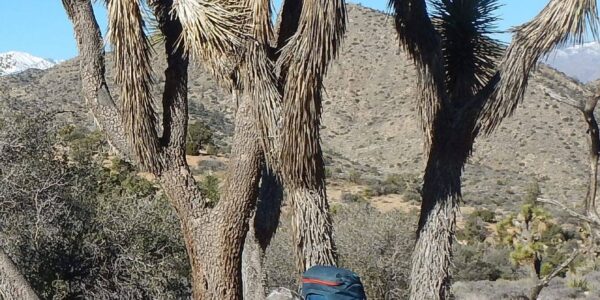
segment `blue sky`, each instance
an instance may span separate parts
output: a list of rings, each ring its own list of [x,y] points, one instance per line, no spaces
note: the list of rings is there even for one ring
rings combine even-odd
[[[77,55],[76,45],[73,36],[71,25],[66,16],[60,0],[0,0],[0,53],[13,50],[28,52],[39,57],[58,59],[67,59]],[[501,19],[498,25],[498,30],[505,30],[516,25],[522,24],[533,17],[547,4],[548,0],[499,0],[503,7],[499,10],[498,15]],[[353,2],[381,10],[387,10],[387,0],[362,0]],[[96,12],[101,28],[106,28],[106,11],[97,3]],[[496,37],[506,42],[510,40],[510,34],[501,34]],[[281,0],[275,0],[276,7],[278,7]]]

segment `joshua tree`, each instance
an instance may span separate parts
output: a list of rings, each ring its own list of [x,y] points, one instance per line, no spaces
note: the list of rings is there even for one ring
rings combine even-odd
[[[227,182],[222,197],[216,205],[203,197],[192,176],[185,159],[185,143],[188,118],[187,109],[187,76],[188,60],[182,48],[177,45],[178,39],[183,32],[181,18],[186,17],[187,7],[173,7],[173,1],[148,1],[158,21],[158,27],[163,35],[168,64],[163,95],[162,136],[158,136],[157,122],[150,93],[151,73],[149,47],[145,34],[140,5],[137,0],[118,0],[108,1],[109,17],[109,39],[113,45],[117,83],[120,87],[121,100],[118,109],[107,87],[105,76],[104,48],[100,32],[89,0],[63,0],[66,10],[73,23],[80,53],[81,73],[84,97],[97,121],[113,145],[124,155],[134,158],[138,166],[153,173],[174,207],[179,217],[192,269],[192,286],[195,299],[241,299],[241,252],[248,225],[248,219],[256,202],[262,159],[262,150],[258,142],[260,138],[252,113],[250,101],[241,100],[236,114],[235,131]],[[230,25],[242,16],[233,11],[222,18],[214,21],[214,15],[207,14],[204,25],[209,26],[208,33],[220,32],[215,36],[200,34],[200,39],[208,44],[205,58],[218,70],[215,60],[220,57],[210,51],[228,51],[235,46],[237,25]],[[219,31],[224,23],[232,27],[226,32]],[[176,16],[169,15],[172,10],[178,12]],[[177,1],[181,6],[190,1]]]
[[[281,178],[293,206],[294,240],[297,247],[298,268],[300,272],[316,264],[329,265],[336,263],[335,246],[333,242],[331,218],[325,191],[324,170],[319,131],[321,112],[321,93],[323,82],[329,63],[336,55],[345,30],[346,12],[344,1],[292,0],[284,1],[276,30],[272,28],[270,7],[272,2],[268,0],[249,1],[251,16],[251,39],[246,43],[245,56],[236,67],[233,86],[252,98],[263,100],[256,102],[255,113],[261,130],[267,162]]]
[[[474,140],[481,134],[488,134],[494,131],[502,121],[512,113],[523,98],[529,77],[539,58],[574,37],[580,42],[589,26],[594,29],[597,24],[596,0],[552,0],[534,20],[514,29],[513,41],[503,53],[495,41],[488,36],[493,29],[494,11],[498,6],[496,0],[432,0],[434,13],[430,17],[425,0],[391,0],[390,4],[394,11],[396,27],[401,45],[417,65],[421,100],[419,104],[428,150],[428,158],[424,178],[420,219],[418,225],[417,240],[413,254],[411,276],[411,299],[445,299],[449,297],[450,278],[449,267],[451,261],[456,215],[461,197],[461,180],[462,170],[473,149]]]
[[[150,47],[146,38],[140,0],[109,0],[109,39],[114,51],[116,81],[120,88],[121,100],[116,105],[107,86],[102,38],[89,0],[62,0],[66,10],[73,23],[79,49],[83,95],[98,124],[119,153],[155,175],[179,216],[192,270],[192,286],[195,299],[239,299],[242,295],[242,250],[258,194],[258,187],[264,160],[281,178],[292,198],[300,269],[304,269],[315,264],[335,264],[335,252],[331,232],[331,220],[325,195],[322,155],[319,142],[319,128],[322,82],[328,63],[335,55],[345,27],[345,7],[343,1],[286,1],[282,12],[276,46],[271,46],[270,0],[243,1],[148,0],[164,42],[168,64],[162,102],[162,123],[156,117],[150,92],[151,80]],[[185,141],[188,117],[187,106],[187,78],[188,56],[203,62],[221,84],[234,93],[238,105],[227,184],[220,200],[215,204],[205,199],[198,189],[185,160]],[[276,226],[260,227],[261,221],[255,219],[247,243],[257,242],[263,251]],[[260,210],[255,213],[257,219],[269,215]]]

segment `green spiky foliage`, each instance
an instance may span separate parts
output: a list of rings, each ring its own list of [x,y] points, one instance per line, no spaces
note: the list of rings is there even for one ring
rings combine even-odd
[[[502,53],[498,42],[489,36],[494,33],[495,25],[497,18],[494,13],[499,6],[497,0],[437,0],[432,2],[435,9],[434,16],[434,23],[442,41],[442,51],[444,59],[445,79],[446,92],[452,101],[462,104],[479,91],[494,73],[496,62]]]

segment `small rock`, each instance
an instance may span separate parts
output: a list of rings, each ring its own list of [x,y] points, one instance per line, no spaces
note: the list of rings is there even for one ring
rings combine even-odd
[[[267,300],[302,300],[302,297],[298,294],[297,293],[286,288],[281,288],[281,287],[271,292],[267,298]]]

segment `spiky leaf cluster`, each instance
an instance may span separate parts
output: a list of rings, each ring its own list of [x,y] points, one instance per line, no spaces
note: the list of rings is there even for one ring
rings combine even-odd
[[[497,0],[436,0],[431,2],[435,10],[433,16],[434,24],[441,38],[446,82],[446,90],[451,99],[463,99],[473,95],[484,86],[495,71],[497,59],[501,56],[501,49],[498,42],[489,36],[495,32],[495,23],[498,19],[494,14],[499,5]]]

